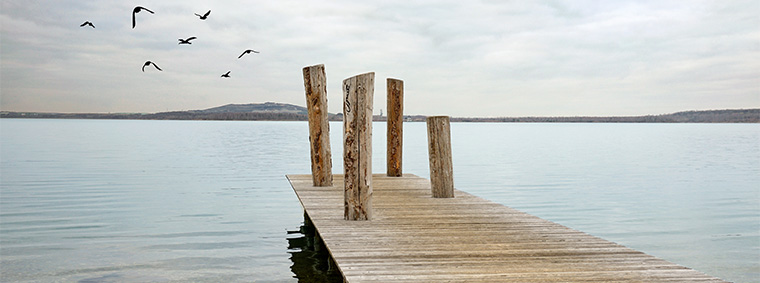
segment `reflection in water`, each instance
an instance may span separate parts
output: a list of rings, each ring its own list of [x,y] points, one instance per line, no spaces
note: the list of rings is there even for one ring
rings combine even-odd
[[[324,244],[311,222],[308,216],[304,213],[304,223],[297,231],[288,231],[288,251],[291,255],[290,259],[293,263],[291,269],[295,276],[300,282],[343,282],[343,278],[329,254]]]

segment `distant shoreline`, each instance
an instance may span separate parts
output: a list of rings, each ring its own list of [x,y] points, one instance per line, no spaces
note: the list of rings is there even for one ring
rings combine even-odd
[[[502,123],[760,123],[760,109],[736,109],[732,110],[721,110],[689,111],[658,115],[595,117],[590,116],[566,117],[489,117],[485,118],[479,117],[472,118],[466,117],[452,117],[451,122],[479,122]],[[227,112],[182,111],[154,113],[150,114],[130,113],[55,113],[33,112],[19,112],[1,111],[0,118],[55,119],[106,119],[129,120],[204,120],[227,121],[307,121],[307,114],[289,111]],[[424,122],[427,116],[421,115],[405,115],[404,120],[408,122]],[[342,114],[329,114],[330,121],[342,121]],[[386,116],[375,116],[373,121],[386,121]]]

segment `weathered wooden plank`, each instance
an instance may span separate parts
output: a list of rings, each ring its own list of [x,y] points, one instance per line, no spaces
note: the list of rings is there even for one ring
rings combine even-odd
[[[725,282],[719,279],[620,245],[483,199],[461,191],[456,191],[457,198],[433,198],[429,181],[406,173],[402,178],[373,175],[373,201],[374,215],[371,221],[346,221],[343,217],[343,178],[338,178],[332,187],[313,187],[307,175],[288,175],[298,197],[347,282],[574,282]]]

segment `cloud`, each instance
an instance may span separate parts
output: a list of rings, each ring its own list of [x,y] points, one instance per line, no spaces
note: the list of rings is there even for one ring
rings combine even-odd
[[[692,109],[760,108],[760,34],[759,4],[752,1],[691,1],[688,6],[676,1],[628,1],[620,2],[574,1],[384,1],[380,3],[348,1],[226,1],[212,4],[202,1],[166,1],[142,4],[157,14],[138,13],[138,28],[131,29],[131,9],[138,3],[115,1],[10,1],[4,1],[0,13],[0,86],[0,106],[3,110],[81,112],[144,112],[208,108],[224,104],[275,101],[304,105],[301,67],[321,63],[326,64],[330,112],[341,111],[341,80],[360,73],[376,71],[375,112],[385,108],[385,78],[392,77],[405,80],[407,113],[464,116],[591,115],[627,115],[654,114]],[[140,69],[144,60],[156,61],[165,71],[143,73]],[[177,45],[177,38],[199,37],[192,45]],[[209,10],[213,11],[206,22],[192,14]],[[238,54],[248,48],[262,52],[237,59]],[[95,23],[96,29],[78,27],[85,19]],[[221,80],[220,75],[229,70],[233,78]]]

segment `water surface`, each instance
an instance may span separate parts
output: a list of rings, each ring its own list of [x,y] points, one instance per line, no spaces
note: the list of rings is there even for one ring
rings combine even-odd
[[[0,282],[36,282],[194,281],[199,282],[242,281],[273,282],[298,281],[292,269],[304,266],[303,258],[312,258],[293,245],[297,236],[286,231],[299,229],[303,220],[301,207],[284,175],[309,173],[308,128],[305,122],[125,121],[113,120],[43,120],[1,119],[0,124]],[[452,123],[455,187],[559,223],[731,281],[754,282],[760,273],[760,124],[501,124]],[[428,177],[425,123],[405,123],[403,171]],[[385,123],[375,123],[373,167],[377,174],[385,171]],[[342,124],[330,123],[334,173],[342,172]]]

